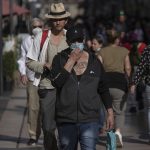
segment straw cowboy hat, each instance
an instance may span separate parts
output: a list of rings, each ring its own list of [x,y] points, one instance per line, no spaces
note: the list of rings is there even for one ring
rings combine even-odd
[[[57,19],[68,18],[71,14],[65,10],[64,4],[61,2],[57,3],[52,3],[50,7],[50,12],[47,14],[45,14],[45,17],[49,19]]]

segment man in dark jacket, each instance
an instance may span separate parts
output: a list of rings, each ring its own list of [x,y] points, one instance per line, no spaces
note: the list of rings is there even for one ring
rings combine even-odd
[[[96,150],[96,141],[98,134],[98,129],[99,113],[101,105],[101,99],[108,113],[107,118],[107,129],[112,129],[114,121],[113,117],[112,104],[112,100],[110,96],[109,91],[105,82],[104,70],[101,63],[96,57],[96,56],[86,51],[85,51],[83,42],[84,38],[83,30],[76,26],[67,30],[66,36],[69,47],[54,57],[50,74],[50,78],[54,87],[56,87],[57,91],[56,110],[56,118],[58,130],[60,141],[60,150],[74,150],[78,141],[79,141],[81,146],[81,150]]]

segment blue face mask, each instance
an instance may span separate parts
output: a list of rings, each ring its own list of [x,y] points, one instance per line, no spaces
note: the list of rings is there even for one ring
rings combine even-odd
[[[80,49],[82,52],[84,48],[84,44],[82,43],[72,43],[70,47],[72,50],[76,49]]]

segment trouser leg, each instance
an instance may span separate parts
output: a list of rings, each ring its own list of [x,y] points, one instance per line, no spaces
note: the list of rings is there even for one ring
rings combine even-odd
[[[79,141],[81,146],[81,150],[96,150],[96,146],[98,134],[98,122],[93,122],[89,123],[81,123],[79,126]]]
[[[136,88],[136,99],[138,103],[138,107],[139,109],[143,109],[144,107],[143,97],[143,93],[145,88],[144,83],[143,84],[142,82],[138,84]]]
[[[119,89],[113,88],[108,89],[110,90],[110,93],[113,99],[113,108],[115,115],[115,128],[118,128],[123,129],[123,128],[125,121],[125,115],[126,103],[126,99],[125,92]]]
[[[77,150],[78,138],[78,129],[76,125],[77,124],[65,123],[64,124],[60,124],[56,127],[58,127],[58,131],[60,143],[60,150]]]
[[[27,87],[27,100],[28,116],[27,122],[28,128],[28,130],[30,138],[35,139],[35,140],[39,138],[41,131],[41,126],[40,113],[39,98],[37,91],[37,87],[33,85],[33,82],[29,81]]]
[[[56,124],[55,121],[55,109],[56,95],[56,91],[54,90],[48,90],[47,94],[45,98],[40,99],[41,105],[42,121],[42,127],[44,135],[44,146],[45,150],[57,150],[57,143],[55,135]]]
[[[146,86],[145,95],[146,93],[146,101],[147,105],[145,106],[147,106],[147,110],[148,122],[148,128],[149,140],[150,142],[150,86]]]

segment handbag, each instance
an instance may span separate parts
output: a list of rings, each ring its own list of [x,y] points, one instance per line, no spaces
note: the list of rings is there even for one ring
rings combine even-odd
[[[106,150],[116,150],[116,136],[113,130],[111,130],[107,132],[107,137]]]

